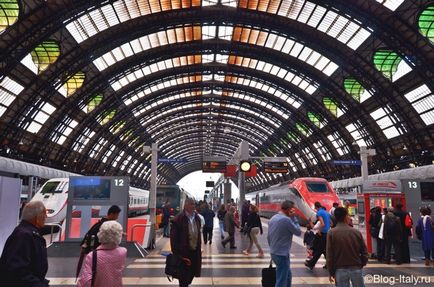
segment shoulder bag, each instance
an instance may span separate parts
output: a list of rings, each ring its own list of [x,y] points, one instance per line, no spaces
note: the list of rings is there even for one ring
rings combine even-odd
[[[263,268],[262,271],[262,281],[261,279],[262,285],[264,287],[275,287],[276,281],[276,267],[273,267],[272,265],[272,261],[271,259],[269,265],[267,268]]]

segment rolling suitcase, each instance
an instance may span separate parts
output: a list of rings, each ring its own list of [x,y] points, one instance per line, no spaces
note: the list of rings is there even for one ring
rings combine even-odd
[[[264,287],[275,287],[276,281],[276,267],[273,267],[272,264],[272,260],[270,260],[270,263],[268,267],[262,269],[262,281],[261,279],[262,285]]]

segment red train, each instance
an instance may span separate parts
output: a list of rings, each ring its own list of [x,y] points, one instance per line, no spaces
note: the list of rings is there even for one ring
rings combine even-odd
[[[246,200],[250,200],[251,202],[259,207],[259,215],[266,217],[270,217],[275,214],[280,210],[281,203],[286,200],[292,200],[295,204],[296,212],[302,224],[306,223],[310,220],[315,221],[315,213],[314,203],[318,201],[329,211],[333,204],[335,202],[339,203],[340,201],[335,191],[331,185],[327,180],[322,178],[307,177],[305,178],[298,178],[292,181],[287,181],[280,184],[272,186],[266,189],[246,194]]]

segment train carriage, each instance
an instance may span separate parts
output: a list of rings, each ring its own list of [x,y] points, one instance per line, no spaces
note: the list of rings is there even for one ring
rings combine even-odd
[[[270,217],[277,213],[280,209],[281,203],[286,200],[290,200],[294,202],[297,216],[303,224],[309,221],[314,221],[316,214],[314,204],[317,200],[329,211],[334,202],[339,202],[339,199],[331,185],[324,178],[318,178],[308,177],[306,178],[300,178],[269,187],[269,188],[252,193],[246,194],[246,199],[257,205],[259,208],[259,215],[266,217]]]
[[[47,210],[47,217],[46,222],[47,224],[54,223],[61,223],[66,217],[69,182],[69,178],[53,178],[46,181],[36,193],[32,199],[32,201],[38,200],[43,202]],[[129,217],[147,213],[149,205],[149,191],[132,187],[129,188],[129,196],[128,215]],[[99,217],[99,210],[97,205],[92,208],[92,214]],[[78,217],[80,216],[79,212],[73,212],[73,216]]]

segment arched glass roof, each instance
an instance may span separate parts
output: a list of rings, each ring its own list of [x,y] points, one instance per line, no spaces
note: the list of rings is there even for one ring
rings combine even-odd
[[[322,176],[333,180],[358,175],[358,169],[331,165],[331,160],[358,158],[358,145],[377,149],[376,160],[369,166],[371,174],[414,165],[431,164],[434,156],[434,85],[432,80],[434,53],[432,21],[433,3],[429,1],[379,0],[262,0],[207,0],[164,1],[154,0],[88,2],[67,0],[52,6],[45,1],[30,0],[25,6],[19,1],[0,1],[0,31],[1,58],[0,95],[1,155],[87,174],[129,175],[134,185],[145,187],[149,184],[149,155],[143,153],[143,146],[158,141],[161,157],[188,159],[186,163],[160,166],[159,182],[175,182],[187,173],[201,168],[202,157],[211,155],[231,157],[241,140],[248,140],[253,156],[287,156],[291,171],[284,175],[269,175],[260,170],[257,178],[250,179],[254,188],[299,176]]]

